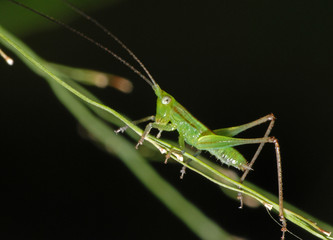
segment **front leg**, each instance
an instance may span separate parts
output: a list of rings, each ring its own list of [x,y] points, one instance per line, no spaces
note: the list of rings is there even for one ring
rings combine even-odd
[[[131,122],[132,124],[137,125],[137,124],[149,121],[153,121],[155,120],[155,116],[153,115],[151,116],[150,116],[137,120]],[[126,131],[128,127],[128,125],[126,125],[114,131],[117,135],[120,131],[122,133]]]
[[[179,134],[178,140],[181,151],[182,149],[182,154],[186,153],[185,152],[185,141],[184,136],[180,135]]]
[[[155,122],[151,123],[149,123],[146,127],[141,137],[136,146],[136,148],[137,150],[139,146],[143,144],[144,140],[151,130],[153,128],[159,129],[161,133],[161,131],[172,131],[176,130],[176,126],[175,125],[170,123],[165,125],[164,124],[160,124]]]

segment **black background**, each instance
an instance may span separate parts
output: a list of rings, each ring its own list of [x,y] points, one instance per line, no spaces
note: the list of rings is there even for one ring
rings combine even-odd
[[[112,7],[90,13],[109,28],[133,50],[147,66],[162,88],[171,94],[199,119],[213,129],[246,123],[272,112],[278,117],[273,133],[280,141],[283,163],[285,200],[332,225],[332,134],[333,130],[332,89],[332,19],[332,1],[216,1],[146,1],[121,1]],[[2,204],[0,218],[4,239],[128,239],[133,238],[156,239],[193,239],[197,238],[187,228],[138,182],[122,163],[79,136],[77,122],[54,97],[47,84],[18,61],[12,68],[1,62],[1,85],[0,89],[2,150],[0,166]],[[25,37],[24,41],[44,58],[65,64],[102,70],[132,78],[135,88],[131,95],[124,95],[113,90],[94,91],[110,106],[135,120],[155,113],[155,97],[149,86],[111,57],[84,40],[61,28]],[[223,195],[216,186],[194,173],[188,173],[183,181],[178,181],[180,166],[154,163],[154,167],[207,215],[233,234],[249,239],[280,239],[280,227],[270,220],[263,208],[238,210],[238,204]],[[276,194],[276,173],[273,147],[266,146],[249,179],[258,185]],[[81,19],[72,24],[103,42],[116,51],[121,51],[92,25]],[[264,128],[259,127],[248,132],[247,137],[261,137],[264,133]],[[291,229],[305,239],[315,239],[303,231],[289,225]],[[254,148],[239,148],[245,156],[251,157]],[[6,27],[5,20],[1,18],[1,23]],[[25,21],[18,16],[17,21]],[[170,137],[176,139],[176,133]]]

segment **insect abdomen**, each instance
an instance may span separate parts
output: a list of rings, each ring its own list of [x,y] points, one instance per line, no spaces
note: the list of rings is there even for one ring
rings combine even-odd
[[[233,148],[222,148],[220,149],[215,149],[207,150],[214,156],[223,163],[229,166],[232,166],[239,169],[243,171],[248,168],[246,159],[235,149]]]

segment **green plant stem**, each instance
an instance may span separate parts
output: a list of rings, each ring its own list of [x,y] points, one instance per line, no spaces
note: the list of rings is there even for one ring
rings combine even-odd
[[[142,130],[133,124],[126,118],[111,108],[91,99],[55,75],[52,70],[47,68],[47,62],[38,57],[34,53],[1,27],[0,28],[0,38],[2,43],[17,53],[20,58],[30,66],[34,71],[52,81],[52,84],[57,83],[84,102],[92,106],[111,114],[127,125],[136,133],[140,136],[142,134]],[[220,186],[236,192],[240,192],[257,200],[266,207],[270,206],[277,212],[279,208],[279,205],[254,190],[227,177],[215,168],[195,157],[185,152],[184,156],[190,159],[192,159],[194,164],[188,164],[181,160],[177,154],[173,154],[172,158],[209,180]],[[313,222],[287,209],[284,209],[286,219],[294,223],[315,236],[321,239],[333,239],[328,236]],[[167,152],[171,149],[176,150],[181,150],[161,140],[148,135],[146,141],[149,142],[161,151]],[[126,158],[125,154],[134,154],[134,148],[129,152],[119,148],[120,150],[116,153],[121,159]],[[170,206],[177,214],[177,211],[182,211],[178,207]],[[145,176],[139,177],[147,184],[148,180]],[[160,198],[165,193],[164,191],[159,193]],[[109,132],[110,137],[118,137]],[[154,192],[158,193],[158,189],[154,189]],[[135,170],[131,167],[136,165],[131,165],[130,169]],[[165,202],[170,202],[167,198]],[[332,229],[332,227],[328,227],[327,229]],[[137,164],[139,161],[133,164]],[[164,184],[161,181],[160,184]],[[96,129],[92,131],[97,131]]]

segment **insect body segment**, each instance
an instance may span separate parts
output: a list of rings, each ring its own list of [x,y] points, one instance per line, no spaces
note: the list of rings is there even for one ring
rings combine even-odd
[[[246,159],[244,158],[242,154],[239,153],[236,149],[230,148],[227,148],[223,149],[214,149],[208,151],[217,158],[223,163],[229,166],[232,166],[239,169],[243,171],[244,170],[248,168]]]
[[[137,147],[143,143],[144,139],[152,128],[156,128],[161,131],[172,131],[177,130],[179,134],[179,145],[183,151],[185,147],[185,142],[192,146],[196,147],[199,150],[207,150],[219,160],[223,163],[241,170],[247,169],[247,160],[235,149],[231,147],[243,144],[247,144],[247,140],[243,141],[239,139],[235,139],[227,136],[220,136],[216,134],[199,121],[169,94],[162,90],[160,88],[156,83],[153,87],[155,93],[157,97],[157,101],[155,122],[148,124],[137,146]]]
[[[183,151],[185,148],[185,142],[194,147],[200,152],[204,149],[213,155],[225,165],[232,166],[245,172],[240,181],[243,182],[265,143],[273,143],[275,146],[276,157],[278,169],[279,208],[279,214],[282,225],[282,240],[287,230],[287,225],[283,210],[283,201],[282,178],[281,159],[278,141],[273,137],[269,137],[270,132],[274,124],[275,116],[271,114],[249,123],[234,127],[218,129],[213,131],[199,121],[191,114],[169,94],[164,91],[152,79],[152,87],[157,97],[156,116],[143,119],[135,122],[142,122],[145,120],[153,120],[154,122],[149,123],[136,146],[136,148],[143,144],[145,138],[154,127],[159,130],[158,138],[162,131],[173,131],[177,130],[179,134],[179,145]],[[264,137],[248,139],[240,138],[234,138],[235,135],[248,129],[261,124],[270,120],[270,124],[266,132]],[[245,158],[233,147],[246,144],[260,144],[249,165]],[[242,195],[240,192],[238,196],[241,203],[241,208],[243,204],[242,201]],[[171,156],[168,152],[166,159]],[[181,178],[185,172],[183,168]]]

